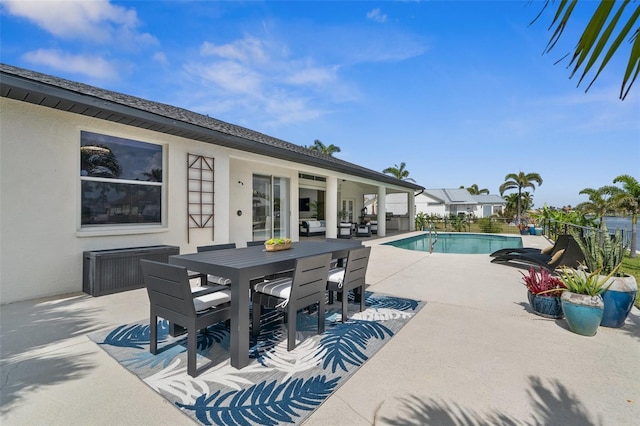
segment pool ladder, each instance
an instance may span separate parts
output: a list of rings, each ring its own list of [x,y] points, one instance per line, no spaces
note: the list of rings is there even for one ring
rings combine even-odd
[[[438,238],[438,234],[434,224],[432,221],[428,222],[429,236],[429,248],[430,246],[429,254],[433,253],[433,250],[434,246],[437,242]]]

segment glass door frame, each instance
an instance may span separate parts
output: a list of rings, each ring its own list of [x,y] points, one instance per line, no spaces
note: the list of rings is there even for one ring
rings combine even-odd
[[[290,237],[291,196],[290,191],[290,178],[269,175],[253,174],[252,181],[252,237],[253,241],[259,241],[266,240],[277,237]]]

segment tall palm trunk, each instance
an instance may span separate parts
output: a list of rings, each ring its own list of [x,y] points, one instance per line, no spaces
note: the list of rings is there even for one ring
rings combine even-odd
[[[633,214],[631,217],[631,232],[630,253],[630,257],[633,258],[637,257],[637,214]]]
[[[520,185],[518,188],[517,213],[517,224],[520,225],[521,223],[521,207],[522,191]]]

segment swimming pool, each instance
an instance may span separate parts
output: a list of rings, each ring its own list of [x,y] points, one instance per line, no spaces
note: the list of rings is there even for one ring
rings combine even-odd
[[[519,236],[508,236],[489,234],[457,233],[438,233],[436,242],[432,252],[443,253],[472,254],[488,254],[503,248],[523,247],[522,240]],[[417,251],[424,251],[429,252],[429,233],[424,234],[390,242],[384,244],[400,248]],[[432,234],[432,242],[435,238],[435,234]]]

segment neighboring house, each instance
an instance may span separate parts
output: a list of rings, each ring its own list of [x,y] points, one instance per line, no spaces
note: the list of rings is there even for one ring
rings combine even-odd
[[[457,188],[455,189],[426,189],[421,193],[415,195],[415,213],[422,212],[428,214],[436,214],[442,217],[447,217],[452,214],[472,214],[477,218],[488,217],[502,211],[506,205],[505,201],[501,196],[489,194],[473,195],[463,188]],[[404,194],[388,194],[386,197],[386,211],[396,214],[406,214],[406,204]]]
[[[150,101],[7,65],[0,63],[0,220],[0,303],[81,291],[83,279],[83,252],[104,249],[166,245],[178,246],[182,253],[195,252],[198,245],[234,242],[241,248],[250,240],[263,240],[273,236],[289,236],[295,241],[299,239],[300,204],[306,211],[308,202],[321,201],[327,225],[326,237],[337,237],[338,211],[347,206],[354,218],[364,206],[364,194],[375,193],[384,198],[385,194],[399,193],[413,202],[413,194],[424,188],[339,159],[241,127],[173,106]],[[378,235],[386,235],[383,222],[378,229]]]

